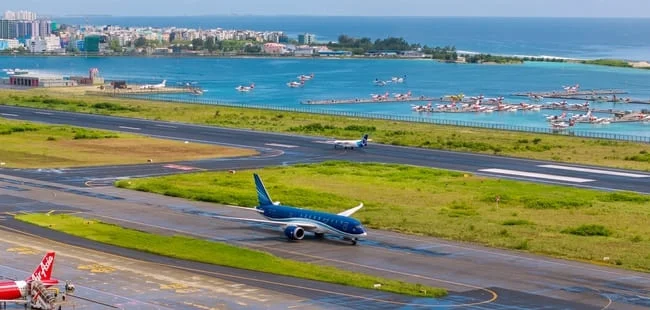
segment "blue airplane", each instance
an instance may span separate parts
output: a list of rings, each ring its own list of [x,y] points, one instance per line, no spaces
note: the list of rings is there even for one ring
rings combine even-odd
[[[363,202],[358,206],[337,214],[328,213],[303,209],[290,206],[281,205],[280,202],[273,202],[262,181],[258,175],[254,174],[254,179],[258,196],[259,206],[251,210],[257,211],[266,218],[266,220],[260,219],[228,217],[222,216],[215,216],[216,218],[236,220],[275,225],[280,226],[288,239],[294,241],[303,239],[306,231],[311,232],[318,238],[323,238],[325,234],[337,236],[356,245],[357,241],[368,235],[359,221],[350,216],[363,207]]]

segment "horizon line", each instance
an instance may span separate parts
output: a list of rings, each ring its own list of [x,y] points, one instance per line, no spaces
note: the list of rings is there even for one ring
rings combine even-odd
[[[569,18],[574,19],[636,19],[650,19],[650,16],[643,17],[639,16],[507,16],[485,15],[329,15],[307,14],[249,14],[232,13],[228,14],[213,14],[181,15],[124,15],[102,14],[67,14],[63,15],[57,14],[38,14],[44,16],[60,18],[66,18],[103,17],[190,17],[344,17],[367,18],[456,18],[528,18],[533,19],[548,18],[565,19]]]

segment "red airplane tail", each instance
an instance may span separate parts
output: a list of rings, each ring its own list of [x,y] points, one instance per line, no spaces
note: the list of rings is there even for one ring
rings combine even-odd
[[[27,278],[26,281],[34,281],[49,282],[54,279],[51,278],[52,272],[54,265],[55,252],[51,251],[46,253],[41,262],[34,271],[32,275]]]

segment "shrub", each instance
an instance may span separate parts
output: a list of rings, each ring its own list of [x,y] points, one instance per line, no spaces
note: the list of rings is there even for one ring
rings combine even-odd
[[[572,228],[568,228],[561,231],[562,233],[566,233],[581,236],[609,236],[613,233],[611,231],[602,225],[592,224],[586,224],[578,227]]]
[[[512,220],[507,220],[502,223],[502,225],[507,226],[527,225],[534,225],[534,223],[527,220],[517,219],[510,219]]]
[[[51,136],[50,135],[47,139],[47,141],[56,141],[56,138]]]

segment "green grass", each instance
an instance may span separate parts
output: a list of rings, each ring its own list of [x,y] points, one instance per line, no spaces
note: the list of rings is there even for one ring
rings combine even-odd
[[[0,90],[0,102],[11,105],[60,110],[182,122],[236,128],[245,128],[259,130],[343,138],[358,138],[364,133],[369,133],[374,143],[421,147],[425,148],[472,152],[585,164],[650,171],[650,163],[641,152],[649,150],[647,144],[543,134],[516,132],[415,123],[362,119],[289,112],[278,112],[248,108],[234,108],[208,105],[184,104],[85,96],[74,93],[74,89],[57,90],[34,89],[28,91]],[[56,93],[69,90],[71,93]]]
[[[523,250],[558,257],[604,263],[603,256],[622,262],[621,267],[650,272],[650,240],[638,236],[650,236],[650,196],[624,192],[613,193],[559,186],[545,185],[480,177],[451,171],[386,164],[367,164],[336,162],[327,162],[320,164],[266,168],[258,170],[273,198],[294,206],[336,213],[363,202],[366,206],[354,216],[368,227],[477,243],[495,247]],[[116,183],[120,187],[203,201],[251,207],[257,205],[256,194],[250,171],[238,171],[235,175],[222,172],[189,174],[152,178],[127,180]],[[566,233],[582,225],[601,225],[607,228],[608,236],[587,236]],[[498,195],[500,199],[498,207],[495,200]],[[583,227],[575,231],[590,231]]]
[[[21,168],[59,168],[64,167],[146,163],[149,158],[159,162],[164,162],[234,156],[251,155],[257,152],[250,150],[192,143],[187,144],[177,141],[158,139],[121,133],[68,126],[37,124],[0,118],[0,162],[4,163],[2,167]]]
[[[15,216],[20,220],[91,240],[118,246],[176,258],[256,271],[333,283],[370,289],[377,283],[381,284],[379,290],[389,292],[424,297],[443,297],[448,293],[443,289],[372,276],[360,273],[341,270],[341,269],[284,259],[265,252],[238,247],[227,244],[182,236],[163,236],[126,228],[93,220],[67,215],[27,214]]]
[[[586,64],[601,65],[603,66],[618,67],[631,68],[632,66],[627,61],[611,59],[598,59],[594,60],[586,60],[581,62],[581,63]]]

